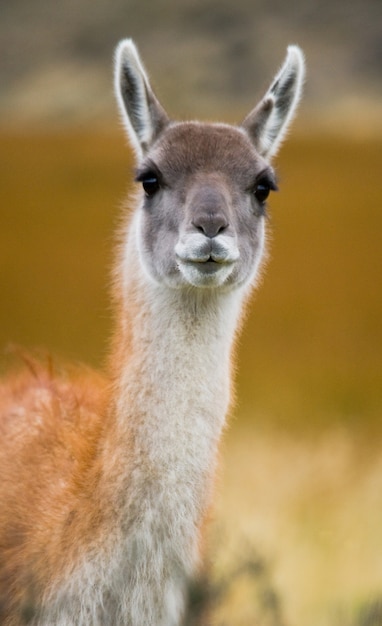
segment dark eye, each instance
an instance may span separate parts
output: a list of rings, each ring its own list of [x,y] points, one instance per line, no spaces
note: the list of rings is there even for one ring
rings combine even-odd
[[[264,180],[265,181],[259,181],[256,185],[254,190],[254,194],[259,203],[262,204],[265,202],[268,197],[270,192],[273,187],[271,185],[268,181]]]
[[[154,196],[160,188],[160,184],[157,176],[153,173],[149,173],[142,177],[141,180],[143,188],[147,196],[150,197]]]
[[[147,197],[151,198],[157,193],[161,186],[160,175],[155,167],[151,166],[147,166],[138,172],[134,181],[142,183],[143,188]]]

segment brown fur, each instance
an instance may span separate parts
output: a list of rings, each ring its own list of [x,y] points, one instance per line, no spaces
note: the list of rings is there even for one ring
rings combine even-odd
[[[105,400],[107,396],[107,384],[101,376],[88,370],[73,371],[60,377],[40,365],[35,364],[32,371],[25,371],[9,376],[0,386],[0,436],[2,444],[0,448],[1,481],[0,486],[0,555],[0,624],[8,624],[7,617],[16,605],[27,610],[34,597],[64,570],[66,563],[74,562],[78,546],[77,540],[80,534],[94,541],[102,518],[102,511],[96,507],[86,507],[87,500],[97,488],[95,470],[100,434],[105,426]]]

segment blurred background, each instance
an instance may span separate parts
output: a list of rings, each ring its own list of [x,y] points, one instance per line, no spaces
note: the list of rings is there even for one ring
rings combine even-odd
[[[288,43],[299,43],[306,55],[308,73],[305,97],[289,138],[276,160],[281,192],[272,196],[269,206],[270,255],[263,282],[254,297],[237,352],[237,399],[225,441],[212,531],[211,576],[217,585],[231,576],[232,583],[213,612],[213,625],[372,626],[382,625],[382,336],[381,251],[382,211],[382,6],[380,0],[307,0],[303,2],[276,0],[157,0],[69,0],[61,2],[15,0],[0,3],[0,294],[0,368],[6,368],[10,344],[51,352],[58,361],[70,359],[103,368],[111,327],[107,280],[112,262],[113,234],[122,202],[131,185],[133,164],[118,118],[112,91],[112,57],[117,41],[127,36],[135,38],[160,99],[172,116],[239,122],[262,95],[282,61]],[[244,563],[245,576],[234,576],[238,563]]]

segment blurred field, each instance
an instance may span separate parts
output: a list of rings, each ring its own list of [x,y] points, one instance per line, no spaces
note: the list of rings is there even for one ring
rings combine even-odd
[[[258,434],[255,429],[239,428],[229,437],[224,456],[224,474],[216,515],[218,534],[216,551],[219,556],[215,571],[216,578],[224,577],[240,563],[260,558],[267,564],[267,588],[278,600],[280,618],[269,604],[269,598],[260,595],[264,588],[264,581],[258,576],[247,577],[244,589],[238,582],[232,593],[218,609],[219,625],[250,626],[258,623],[269,626],[380,626],[382,621],[382,459],[379,448],[358,441],[354,434],[342,429],[324,433],[314,439],[273,431]],[[380,610],[373,618],[365,619],[365,614],[378,605]]]
[[[308,140],[302,137],[286,144],[277,162],[281,190],[270,201],[270,257],[263,282],[254,299],[238,348],[237,401],[223,456],[224,466],[215,516],[217,531],[217,578],[253,548],[269,565],[269,575],[280,598],[283,622],[291,626],[375,626],[379,621],[362,620],[358,613],[365,604],[382,598],[382,419],[382,307],[381,278],[382,186],[380,181],[382,142],[319,137]],[[1,293],[0,326],[1,365],[6,365],[5,349],[10,342],[31,348],[41,346],[61,358],[69,358],[103,366],[111,326],[107,283],[112,257],[113,230],[132,168],[124,141],[114,127],[111,133],[2,134],[0,161],[0,287]],[[216,625],[276,624],[274,617],[260,617],[250,583],[233,592],[216,616]]]

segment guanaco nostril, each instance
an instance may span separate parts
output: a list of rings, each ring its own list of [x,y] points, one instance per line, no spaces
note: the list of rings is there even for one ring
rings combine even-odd
[[[227,221],[224,216],[200,216],[192,221],[192,225],[200,232],[204,234],[206,237],[213,238],[225,231],[229,225]]]

